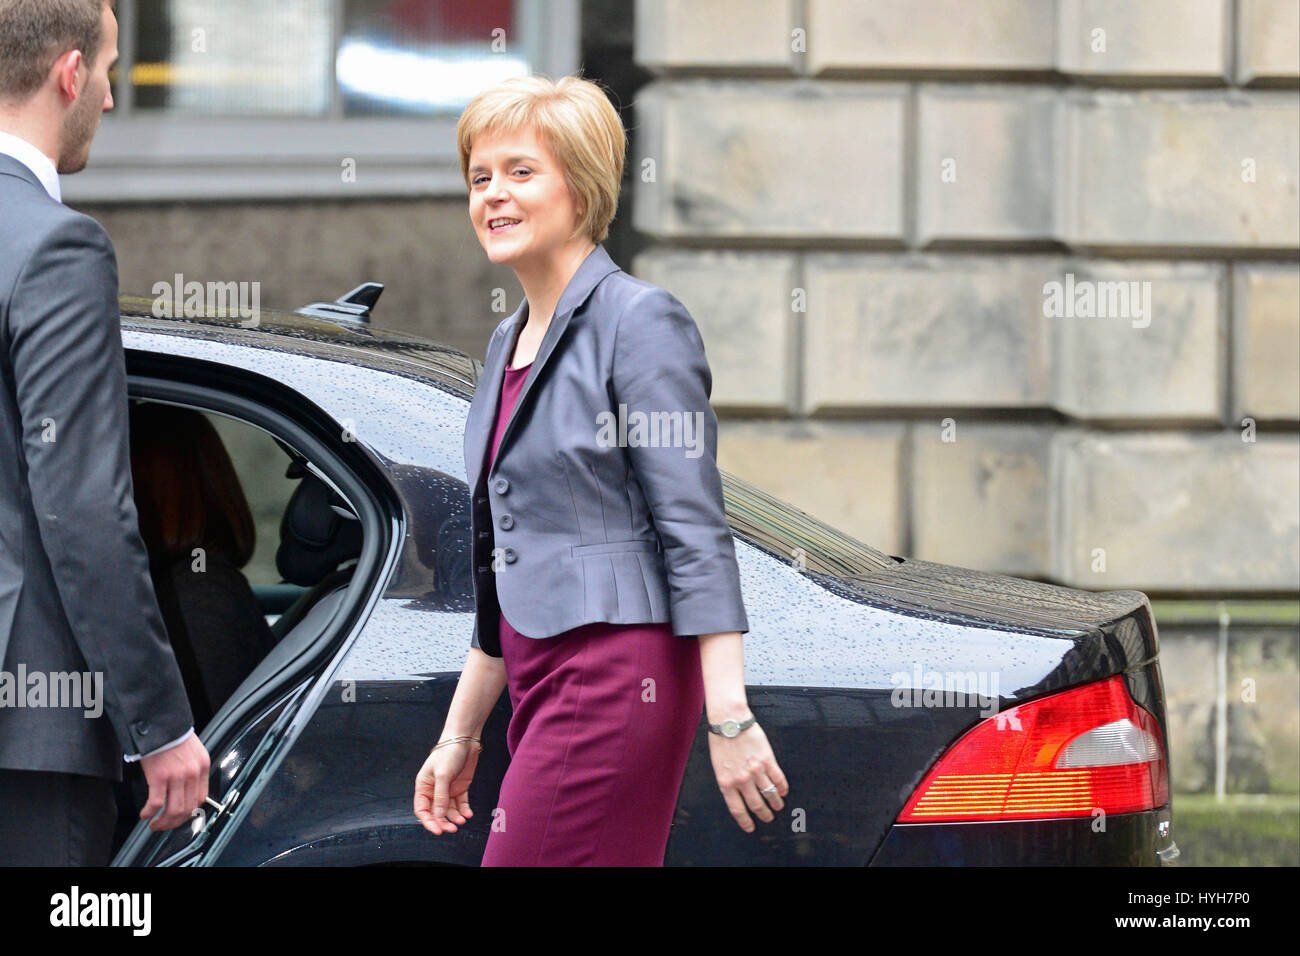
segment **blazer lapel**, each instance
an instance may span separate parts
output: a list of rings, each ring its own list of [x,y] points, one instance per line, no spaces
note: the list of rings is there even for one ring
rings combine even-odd
[[[619,269],[606,252],[602,244],[596,244],[569,282],[557,303],[556,311],[549,325],[505,427],[497,453],[488,473],[489,477],[495,472],[528,398],[566,328],[575,310],[585,302],[601,279]],[[518,332],[523,327],[523,321],[517,319],[508,336],[508,345],[502,349],[500,368],[493,386],[496,390],[493,394],[499,393],[506,363],[513,352]],[[523,316],[528,316],[526,299],[521,308]]]
[[[467,415],[465,445],[467,476],[470,489],[476,489],[493,429],[505,368],[527,316],[527,300],[525,299],[516,310],[506,327],[502,337],[504,344],[499,346],[495,352],[486,356],[483,371],[477,383],[474,397]]]

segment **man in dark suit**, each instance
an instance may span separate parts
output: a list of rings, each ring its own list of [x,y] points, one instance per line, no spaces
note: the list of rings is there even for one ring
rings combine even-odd
[[[0,662],[0,865],[107,865],[116,815],[112,783],[122,778],[122,761],[140,760],[150,793],[140,815],[156,831],[183,825],[207,796],[209,756],[196,735],[181,676],[162,624],[137,523],[129,455],[125,369],[118,322],[116,258],[112,245],[99,223],[62,206],[58,175],[83,169],[103,111],[113,106],[107,72],[117,58],[117,26],[110,0],[0,0]]]

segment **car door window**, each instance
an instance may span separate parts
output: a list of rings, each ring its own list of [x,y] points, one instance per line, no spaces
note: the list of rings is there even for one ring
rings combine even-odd
[[[377,554],[364,548],[363,517],[377,529],[377,513],[344,496],[335,480],[297,449],[304,443],[323,453],[287,421],[279,433],[203,402],[240,405],[240,399],[199,395],[192,402],[156,393],[160,386],[132,387],[131,418],[132,471],[138,517],[158,601],[200,732],[226,729],[218,742],[203,733],[213,759],[210,791],[213,801],[192,827],[159,834],[137,831],[123,855],[140,862],[139,850],[151,861],[196,852],[209,823],[233,804],[235,779],[279,717],[310,683],[311,673],[302,669],[316,648],[329,641],[363,587],[351,588],[359,569],[373,586]],[[130,839],[148,790],[137,762],[118,786],[119,822],[113,848],[116,855]],[[292,433],[300,441],[291,446],[282,436]],[[188,391],[169,383],[161,391]],[[340,481],[337,460],[330,467]]]

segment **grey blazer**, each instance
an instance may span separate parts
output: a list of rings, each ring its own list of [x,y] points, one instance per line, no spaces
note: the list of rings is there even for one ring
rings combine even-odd
[[[597,244],[565,288],[508,421],[492,468],[486,469],[504,374],[528,314],[527,300],[494,331],[467,419],[464,446],[471,507],[476,617],[471,645],[500,658],[499,613],[522,635],[543,639],[588,623],[669,623],[679,636],[748,630],[732,536],[726,519],[716,458],[717,420],[709,403],[711,375],[698,329],[685,307],[667,291],[624,273]]]
[[[146,551],[139,535],[130,468],[125,367],[119,323],[116,255],[101,225],[51,199],[30,169],[7,155],[0,155],[0,657],[12,691],[28,694],[32,674],[63,675],[69,689],[80,674],[100,675],[102,712],[93,717],[95,707],[25,706],[0,696],[0,767],[75,773],[121,780],[123,754],[148,753],[182,736],[192,724],[191,710],[152,588]],[[71,693],[49,703],[72,701]]]

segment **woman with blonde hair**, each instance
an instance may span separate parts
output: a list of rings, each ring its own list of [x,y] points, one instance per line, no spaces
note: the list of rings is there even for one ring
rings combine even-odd
[[[432,834],[453,833],[473,815],[467,799],[485,723],[504,687],[514,708],[506,734],[510,761],[493,817],[482,865],[662,865],[676,799],[703,708],[716,780],[732,817],[747,833],[782,809],[788,785],[761,727],[747,707],[741,637],[748,627],[716,460],[717,422],[709,402],[712,379],[697,326],[683,305],[666,291],[622,272],[601,246],[616,211],[627,133],[603,89],[582,77],[509,79],[477,95],[459,118],[457,137],[471,223],[490,261],[512,267],[526,298],[494,331],[467,419],[464,444],[471,502],[476,614],[471,647],[441,734],[416,778],[414,812]]]

